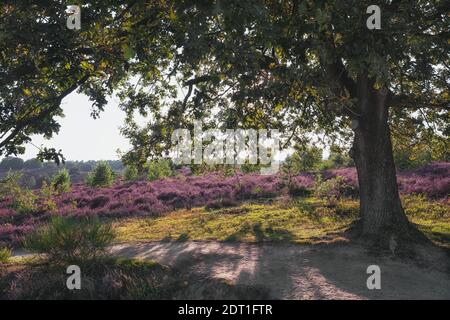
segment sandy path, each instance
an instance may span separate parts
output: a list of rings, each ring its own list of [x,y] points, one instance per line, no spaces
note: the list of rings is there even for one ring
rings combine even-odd
[[[237,243],[203,242],[155,242],[147,243],[120,244],[111,248],[114,254],[125,257],[153,259],[162,263],[209,278],[226,279],[237,284],[262,286],[268,289],[272,298],[279,299],[450,299],[450,276],[448,272],[449,258],[444,255],[439,255],[439,270],[435,267],[430,267],[430,263],[424,263],[425,267],[419,267],[418,263],[405,262],[394,258],[369,256],[362,247],[347,244],[320,246],[285,244],[259,244]],[[366,281],[369,276],[366,272],[367,267],[373,264],[379,265],[381,269],[381,290],[367,290]]]

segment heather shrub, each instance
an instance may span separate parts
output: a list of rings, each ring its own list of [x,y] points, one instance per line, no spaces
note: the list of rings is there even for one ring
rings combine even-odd
[[[100,162],[94,169],[93,171],[89,173],[86,182],[89,186],[96,187],[105,187],[110,186],[113,184],[114,180],[114,174],[110,166],[105,162]]]
[[[58,264],[83,264],[96,261],[107,256],[107,248],[112,242],[114,238],[114,234],[110,225],[103,223],[96,217],[78,219],[69,217],[53,217],[48,224],[25,237],[24,247],[31,252],[43,254],[48,261]]]
[[[289,195],[293,197],[302,197],[310,195],[311,192],[307,187],[299,185],[294,184],[290,186],[290,187],[288,190]]]
[[[236,173],[236,171],[235,166],[226,164],[220,167],[220,171],[223,176],[227,178],[230,177],[234,176]]]
[[[205,207],[206,210],[217,210],[217,209],[233,207],[237,206],[238,204],[237,202],[231,199],[227,198],[217,200],[208,202],[206,206]]]
[[[5,178],[0,181],[0,196],[3,198],[11,198],[10,206],[18,212],[22,214],[26,214],[34,211],[36,207],[35,208],[36,197],[34,193],[30,190],[24,187],[20,187],[19,180],[21,178],[21,174],[9,172]]]
[[[59,193],[68,192],[70,189],[70,185],[71,185],[69,172],[67,170],[63,169],[64,170],[61,170],[53,177],[52,182],[52,186],[55,191]]]
[[[264,188],[264,186],[255,186],[251,191],[251,196],[254,198],[272,198],[277,196],[277,193],[273,190],[269,188]]]
[[[125,168],[124,175],[124,180],[127,181],[132,181],[137,179],[138,177],[138,169],[134,166],[130,165]]]
[[[151,161],[148,165],[148,179],[151,181],[171,176],[173,175],[173,173],[170,162],[168,159],[157,159],[159,160]]]
[[[436,162],[417,169],[404,171],[399,174],[398,179],[400,192],[404,194],[422,194],[426,195],[430,198],[448,198],[450,187],[450,164],[448,163]]]
[[[92,209],[103,207],[108,203],[109,203],[110,199],[109,197],[104,195],[100,195],[100,196],[95,197],[90,201],[89,206]]]
[[[314,193],[315,196],[326,199],[330,201],[339,199],[343,197],[347,197],[352,195],[355,193],[354,188],[350,185],[346,183],[344,177],[340,176],[337,176],[333,178],[323,181],[321,175],[318,175],[317,178]]]
[[[11,250],[7,248],[0,248],[0,263],[4,263],[2,264],[8,263],[9,259],[11,258],[12,254]]]
[[[280,175],[279,176],[279,184],[281,188],[286,188],[290,196],[306,196],[310,194],[310,191],[306,185],[299,184],[299,175],[298,177],[299,170],[296,164],[292,160],[292,155],[282,166]]]

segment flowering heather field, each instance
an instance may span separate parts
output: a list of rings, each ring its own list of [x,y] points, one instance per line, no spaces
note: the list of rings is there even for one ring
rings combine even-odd
[[[450,163],[446,162],[437,162],[412,170],[398,172],[397,177],[400,193],[405,194],[422,194],[432,199],[438,199],[447,201],[450,191]],[[357,188],[358,186],[356,170],[355,168],[343,168],[341,169],[330,170],[324,173],[324,178],[330,178],[336,176],[340,176],[344,177],[347,183]]]
[[[233,206],[244,200],[271,198],[288,194],[279,175],[271,176],[264,176],[257,174],[238,174],[232,177],[224,177],[219,174],[212,173],[201,176],[192,176],[186,170],[175,177],[150,182],[142,181],[118,183],[109,188],[94,188],[81,184],[74,184],[70,192],[53,196],[56,208],[52,213],[37,209],[35,213],[25,214],[19,214],[10,208],[11,199],[0,199],[0,243],[17,245],[26,234],[48,219],[50,215],[74,215],[78,216],[97,215],[101,217],[152,216],[158,216],[176,209],[206,206],[211,208]],[[400,192],[407,194],[421,194],[448,204],[448,195],[450,191],[450,163],[434,163],[418,169],[398,173]],[[357,176],[354,168],[343,168],[321,172],[324,179],[342,176],[347,183],[357,189]],[[315,175],[311,173],[305,173],[293,178],[297,188],[313,190],[315,182]],[[40,198],[37,208],[44,201]]]

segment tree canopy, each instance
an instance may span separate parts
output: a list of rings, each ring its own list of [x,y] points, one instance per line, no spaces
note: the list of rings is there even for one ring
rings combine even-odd
[[[105,1],[82,6],[82,30],[66,29],[66,2],[54,1],[34,2],[18,1],[2,3],[0,14],[1,46],[0,76],[1,130],[0,150],[3,154],[20,153],[32,134],[42,134],[49,138],[60,129],[55,117],[62,115],[61,101],[73,91],[80,90],[93,100],[92,116],[98,116],[114,89],[121,89],[122,106],[130,116],[123,133],[129,137],[134,147],[130,158],[144,157],[159,153],[169,144],[170,128],[186,125],[194,118],[202,117],[207,125],[236,127],[273,126],[290,133],[289,137],[300,140],[304,131],[314,130],[324,132],[333,137],[349,141],[348,119],[359,116],[354,104],[356,76],[364,70],[375,87],[385,86],[389,89],[393,132],[400,136],[405,125],[413,126],[421,138],[448,136],[448,81],[449,77],[448,36],[448,18],[443,1],[384,1],[380,3],[382,25],[381,30],[368,30],[366,25],[368,1],[209,1]],[[147,127],[140,130],[131,117],[136,110],[153,118]],[[152,144],[148,144],[148,134],[152,135]],[[186,94],[180,98],[179,90]]]
[[[397,191],[391,134],[415,134],[417,139],[435,139],[448,151],[449,115],[449,15],[445,0],[422,1],[384,0],[377,3],[381,10],[381,29],[368,30],[366,22],[370,15],[366,11],[373,1],[301,0],[233,0],[127,1],[88,2],[82,6],[81,30],[66,29],[66,1],[8,2],[1,5],[0,106],[0,150],[1,154],[20,153],[32,134],[42,134],[49,137],[60,129],[54,117],[62,115],[61,100],[77,89],[92,98],[94,118],[104,108],[109,94],[117,92],[121,100],[120,106],[128,114],[122,133],[130,139],[133,149],[123,156],[126,163],[142,164],[150,157],[159,156],[171,148],[171,132],[177,128],[192,128],[194,119],[202,119],[205,128],[275,128],[286,134],[285,144],[302,141],[305,131],[323,134],[336,143],[352,145],[350,153],[357,167],[361,192],[361,213],[364,233],[377,233],[385,229],[387,238],[406,221]],[[149,123],[141,128],[134,119],[136,113],[147,116]],[[56,150],[43,149],[43,156],[58,158]]]

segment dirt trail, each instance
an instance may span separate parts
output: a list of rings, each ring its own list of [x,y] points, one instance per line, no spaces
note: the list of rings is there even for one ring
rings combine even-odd
[[[271,298],[280,299],[450,299],[450,276],[448,272],[449,258],[441,253],[436,257],[427,252],[424,256],[428,255],[428,261],[440,261],[431,267],[429,262],[423,263],[423,267],[416,263],[402,261],[396,258],[369,256],[364,249],[358,246],[345,244],[321,245],[266,244],[204,242],[189,242],[161,242],[121,244],[113,247],[112,252],[116,255],[131,258],[153,259],[161,263],[173,266],[185,271],[191,272],[206,278],[225,279],[236,284],[262,286],[269,290]],[[366,281],[369,276],[366,272],[367,266],[377,264],[381,269],[381,290],[367,290]]]

